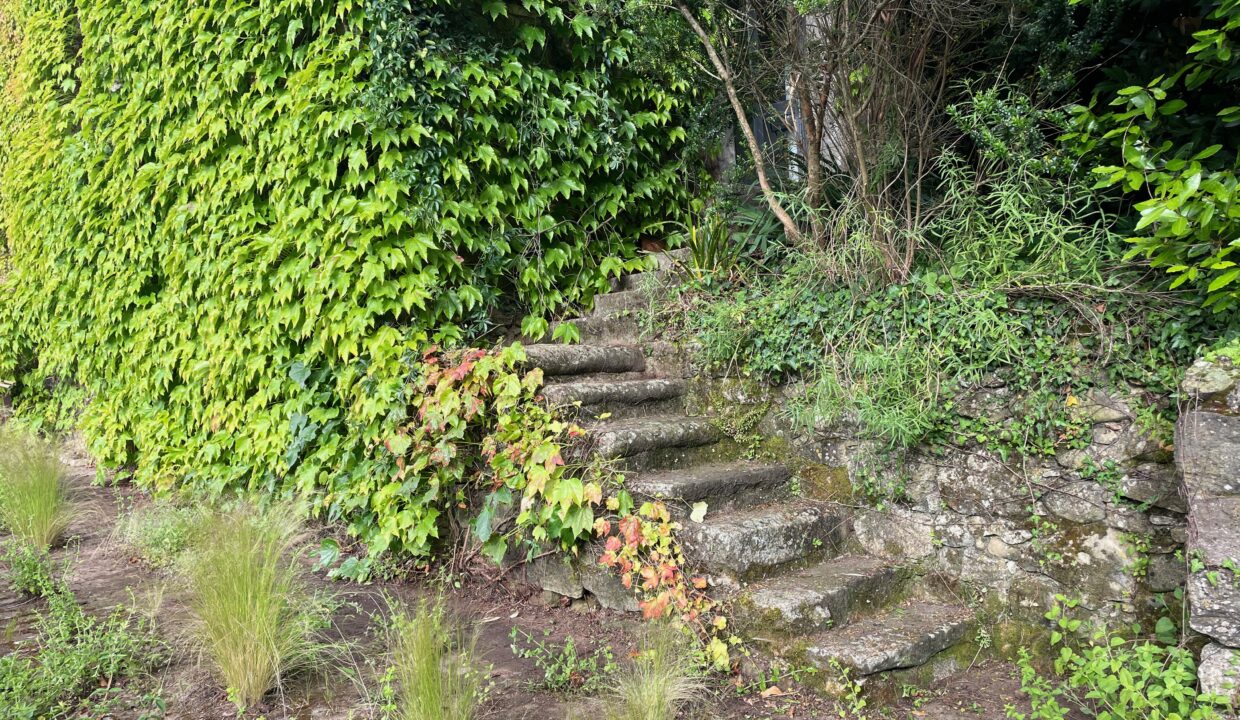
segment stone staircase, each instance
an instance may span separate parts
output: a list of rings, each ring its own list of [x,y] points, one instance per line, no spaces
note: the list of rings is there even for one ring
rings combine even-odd
[[[526,347],[531,363],[543,369],[547,383],[544,394],[550,402],[577,414],[578,421],[590,431],[594,452],[625,469],[627,486],[635,496],[664,499],[682,519],[681,541],[694,567],[709,579],[713,593],[733,601],[732,616],[746,638],[761,642],[771,653],[834,672],[846,667],[854,678],[925,665],[973,638],[975,619],[971,610],[908,570],[857,551],[849,507],[793,494],[791,470],[783,464],[743,459],[743,450],[723,434],[711,417],[692,417],[685,412],[685,396],[694,378],[677,378],[674,364],[661,362],[657,352],[648,357],[631,311],[648,303],[647,288],[663,283],[676,266],[674,254],[657,255],[658,270],[624,277],[614,291],[598,298],[592,313],[572,321],[581,333],[581,345],[533,344]],[[624,592],[610,593],[601,585],[606,581],[585,562],[576,568],[531,566],[527,578],[547,589],[578,598],[588,589],[606,606],[633,609]],[[706,501],[709,510],[701,523],[687,519],[688,507]],[[922,678],[937,679],[960,666],[948,663]]]

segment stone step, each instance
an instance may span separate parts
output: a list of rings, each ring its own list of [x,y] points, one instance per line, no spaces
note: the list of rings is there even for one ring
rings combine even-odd
[[[685,504],[708,501],[709,511],[718,511],[743,507],[769,501],[784,495],[791,472],[785,465],[742,461],[695,466],[679,470],[666,470],[643,473],[627,481],[628,488],[643,497],[677,500]]]
[[[574,382],[563,382],[546,385],[541,392],[548,402],[582,418],[595,417],[604,413],[609,413],[616,418],[668,413],[683,409],[680,399],[685,391],[685,383],[681,380],[659,379],[629,379],[613,380],[591,379]]]
[[[672,250],[668,250],[655,254],[657,269],[662,270],[674,270],[688,264],[692,261],[691,253],[689,248],[685,247]]]
[[[649,303],[649,295],[643,290],[634,289],[609,292],[595,297],[591,315],[606,317],[616,316],[646,307]]]
[[[862,555],[845,555],[774,577],[746,589],[741,600],[745,624],[756,627],[768,628],[785,633],[806,633],[844,625],[854,613],[880,609],[901,590],[903,572],[876,558]]]
[[[529,365],[542,369],[545,375],[575,375],[591,373],[609,373],[640,372],[645,369],[645,356],[640,348],[632,345],[570,345],[548,344],[528,344],[525,348]]]
[[[849,516],[845,508],[829,504],[806,501],[779,503],[742,510],[708,513],[702,523],[687,522],[681,534],[681,540],[691,560],[700,566],[720,584],[758,580],[771,571],[784,565],[838,554],[849,534]]]
[[[583,344],[602,345],[629,345],[642,333],[633,315],[587,315],[586,317],[572,318],[553,323],[543,341],[550,342],[557,327],[562,324],[571,324],[575,326]]]
[[[604,459],[622,459],[667,449],[703,446],[716,442],[721,434],[711,421],[705,418],[669,414],[638,418],[626,418],[604,421],[589,429],[593,452]]]
[[[851,623],[803,638],[802,642],[808,659],[821,669],[831,671],[833,660],[860,675],[869,675],[883,671],[922,665],[938,653],[968,639],[975,626],[975,617],[968,608],[956,605],[919,602],[910,602],[877,615],[860,619]]]
[[[649,291],[664,287],[671,283],[673,273],[668,270],[655,270],[646,272],[629,274],[622,277],[619,282],[617,289],[627,291]]]

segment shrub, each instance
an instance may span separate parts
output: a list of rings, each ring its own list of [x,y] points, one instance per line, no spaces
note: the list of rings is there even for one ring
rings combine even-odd
[[[690,638],[669,624],[653,624],[646,626],[631,666],[620,672],[612,683],[611,692],[613,699],[607,710],[608,720],[674,720],[680,708],[690,704],[703,692],[704,687],[696,657],[692,650]]]
[[[1240,1],[1225,0],[1212,4],[1185,55],[1171,69],[1143,83],[1130,85],[1101,98],[1107,105],[1098,108],[1098,99],[1076,108],[1075,131],[1065,138],[1080,156],[1093,163],[1099,186],[1115,188],[1133,200],[1135,212],[1130,257],[1140,257],[1172,277],[1171,288],[1183,285],[1195,289],[1205,305],[1219,312],[1234,311],[1240,298],[1240,269],[1233,255],[1240,246],[1240,215],[1234,209],[1240,190],[1236,169],[1240,144],[1240,107],[1234,104],[1240,72]]]
[[[32,436],[6,429],[0,436],[0,523],[15,537],[39,550],[46,550],[58,539],[71,520],[72,508],[64,483],[62,467],[54,449],[48,444]]]
[[[345,477],[332,489],[330,514],[353,517],[350,530],[364,539],[373,552],[398,551],[421,556],[429,555],[455,508],[468,507],[470,527],[485,555],[498,563],[512,546],[532,548],[548,543],[566,548],[589,536],[607,477],[569,471],[566,457],[571,437],[582,431],[558,419],[538,400],[542,379],[541,370],[524,371],[525,355],[521,346],[515,345],[496,351],[427,352],[417,366],[408,391],[415,400],[410,417],[381,442],[376,461],[362,477]]]
[[[241,708],[257,702],[279,685],[283,677],[313,667],[323,651],[316,635],[323,618],[315,611],[298,579],[295,549],[303,534],[292,510],[284,507],[262,512],[244,505],[233,510],[206,518],[196,544],[187,558],[191,594],[190,607],[196,618],[195,637],[234,702]]]
[[[0,311],[0,379],[13,381],[17,406],[27,412],[49,386],[87,389],[82,425],[96,456],[109,466],[133,466],[138,481],[161,488],[183,480],[210,491],[238,488],[316,494],[367,474],[359,465],[407,408],[406,371],[428,340],[456,344],[486,331],[497,314],[524,316],[524,330],[541,336],[550,314],[588,301],[622,270],[639,266],[636,240],[681,203],[675,97],[663,85],[626,69],[634,34],[598,3],[578,0],[315,3],[304,0],[187,2],[22,0],[19,9],[21,52],[0,111],[0,212],[9,247]]]
[[[396,688],[388,693],[394,703],[395,716],[401,720],[473,720],[487,693],[482,676],[477,666],[476,637],[455,623],[448,615],[442,601],[432,602],[421,600],[412,614],[402,609],[391,614],[389,631],[392,659],[387,679],[396,681]]]

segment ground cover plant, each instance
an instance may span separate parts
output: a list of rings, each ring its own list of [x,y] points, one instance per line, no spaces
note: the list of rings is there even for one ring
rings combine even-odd
[[[198,529],[194,546],[188,551],[186,572],[189,582],[190,606],[195,618],[193,637],[207,662],[239,709],[253,705],[278,688],[287,677],[318,667],[325,658],[326,647],[319,634],[327,618],[300,582],[295,552],[304,537],[296,512],[286,506],[260,511],[243,504],[234,509],[206,517]]]
[[[72,504],[64,485],[62,467],[53,447],[39,438],[11,427],[0,428],[0,526],[9,532],[15,540],[26,543],[38,550],[45,550],[58,540],[72,518]]]
[[[167,659],[167,649],[155,635],[150,621],[135,610],[120,605],[100,618],[86,613],[69,587],[55,575],[47,557],[29,556],[16,563],[11,553],[5,560],[9,567],[10,583],[45,599],[46,605],[38,611],[33,640],[19,642],[14,650],[0,658],[0,704],[5,718],[22,719],[76,717],[101,717],[119,706],[160,714],[161,698],[141,686],[151,672]],[[126,696],[125,682],[137,683]]]

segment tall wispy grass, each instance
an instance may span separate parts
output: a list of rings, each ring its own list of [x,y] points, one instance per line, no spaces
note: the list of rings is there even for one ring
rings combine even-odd
[[[391,648],[391,675],[396,684],[393,694],[396,716],[402,720],[473,720],[485,696],[482,674],[477,666],[476,635],[466,630],[449,616],[442,601],[421,600],[412,612],[397,608],[392,613],[389,628],[389,640]]]
[[[296,513],[287,507],[261,512],[247,506],[205,517],[185,562],[191,586],[190,606],[196,617],[195,637],[228,691],[231,700],[240,707],[251,706],[280,685],[282,677],[314,667],[321,658],[323,647],[316,636],[322,617],[311,610],[312,604],[298,576],[295,550],[304,536]]]
[[[637,654],[631,666],[617,675],[611,687],[612,698],[607,711],[608,720],[673,720],[681,708],[697,699],[703,691],[704,685],[699,669],[700,664],[688,638],[674,626],[665,624],[647,625],[640,641]]]
[[[0,429],[0,523],[16,538],[42,551],[47,549],[59,539],[72,518],[72,505],[65,482],[63,468],[54,449],[50,444],[27,433],[12,429]]]

